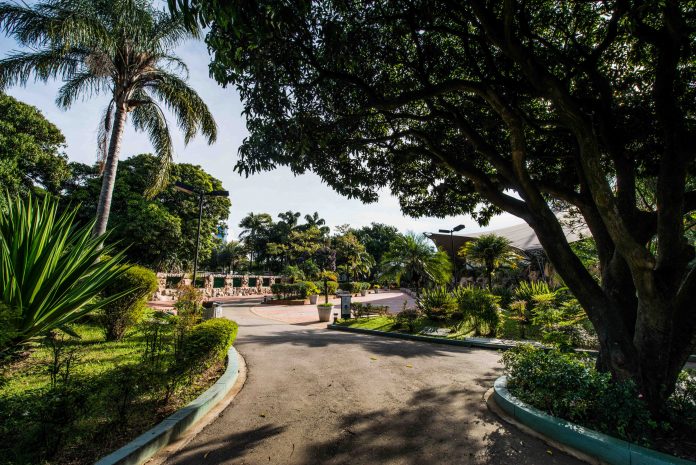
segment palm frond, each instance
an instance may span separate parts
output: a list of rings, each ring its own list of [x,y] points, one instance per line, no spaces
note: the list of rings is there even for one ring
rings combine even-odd
[[[99,172],[101,173],[105,164],[108,153],[108,147],[110,139],[114,115],[114,100],[112,99],[107,106],[99,122],[97,134],[97,163],[99,167]]]
[[[56,105],[63,109],[68,109],[79,97],[83,100],[102,93],[111,89],[110,80],[102,76],[96,75],[91,72],[84,71],[76,74],[63,85],[59,90],[56,99]]]
[[[174,113],[177,119],[177,124],[184,133],[184,137],[186,144],[199,132],[206,136],[209,144],[215,142],[217,135],[217,126],[210,111],[205,103],[196,92],[184,80],[173,74],[163,70],[158,72],[156,76],[146,86],[158,100],[162,102],[168,109]]]
[[[142,131],[147,133],[154,148],[159,162],[159,169],[151,187],[147,190],[146,195],[152,197],[164,186],[168,178],[173,160],[173,146],[167,121],[162,111],[157,104],[143,93],[138,97],[141,102],[132,112],[132,119],[134,127],[137,131]]]
[[[82,66],[82,62],[80,58],[80,52],[68,52],[46,49],[33,52],[15,52],[0,61],[0,89],[12,85],[17,84],[25,86],[33,74],[36,80],[45,82],[60,77],[71,78],[78,73]]]

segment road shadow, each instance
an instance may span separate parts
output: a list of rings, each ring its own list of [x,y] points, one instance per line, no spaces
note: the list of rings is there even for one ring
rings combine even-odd
[[[538,465],[543,464],[578,464],[582,463],[556,450],[551,450],[540,441],[513,430],[506,429],[486,407],[478,391],[459,387],[450,389],[434,388],[423,389],[414,393],[407,406],[396,410],[377,410],[344,414],[340,420],[340,432],[338,437],[308,445],[303,448],[300,463],[342,465],[393,463],[410,465],[435,464],[472,464],[485,465],[520,464]]]
[[[451,356],[455,354],[470,353],[480,349],[432,344],[427,342],[411,341],[359,334],[327,330],[284,330],[273,333],[260,335],[240,335],[237,344],[251,344],[274,345],[284,344],[312,348],[325,348],[330,346],[357,345],[361,346],[371,353],[382,355],[394,355],[406,357],[414,357]]]
[[[260,443],[282,433],[286,428],[269,424],[253,429],[220,437],[206,441],[196,441],[188,445],[167,460],[166,465],[198,465],[204,463],[211,464],[226,463],[242,456],[250,449],[255,447]]]

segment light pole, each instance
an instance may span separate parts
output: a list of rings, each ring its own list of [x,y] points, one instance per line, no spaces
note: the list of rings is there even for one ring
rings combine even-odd
[[[175,184],[175,188],[180,191],[192,195],[198,195],[199,211],[196,244],[194,261],[192,285],[195,287],[196,283],[199,249],[201,228],[203,204],[204,197],[229,197],[229,192],[224,190],[217,190],[206,192],[198,191],[195,187],[185,183],[177,181]]]
[[[458,232],[464,229],[465,227],[464,225],[460,224],[449,230],[445,229],[439,229],[440,233],[450,234],[451,249],[452,253],[453,271],[454,287],[457,283],[457,270],[456,253],[454,249],[453,236],[453,232]]]

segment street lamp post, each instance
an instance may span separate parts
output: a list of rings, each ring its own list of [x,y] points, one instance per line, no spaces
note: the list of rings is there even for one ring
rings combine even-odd
[[[439,229],[440,233],[450,234],[451,250],[452,253],[453,271],[454,286],[456,286],[457,280],[457,270],[456,253],[454,249],[453,236],[453,232],[458,232],[464,229],[466,227],[461,224],[449,230],[445,229]]]
[[[196,189],[195,187],[185,183],[176,181],[175,188],[180,191],[192,195],[198,195],[199,211],[196,244],[194,260],[193,275],[192,285],[195,287],[196,283],[198,259],[199,255],[199,250],[201,229],[203,205],[204,197],[229,197],[229,192],[224,190],[216,190],[208,192],[203,192]]]

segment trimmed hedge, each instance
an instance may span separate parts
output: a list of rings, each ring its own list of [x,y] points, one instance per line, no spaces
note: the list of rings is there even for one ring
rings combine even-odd
[[[158,281],[155,273],[144,267],[123,265],[126,271],[104,290],[103,294],[104,298],[130,289],[134,290],[107,306],[98,314],[97,319],[104,330],[107,341],[120,340],[128,329],[141,321],[148,297],[156,291],[158,286]]]
[[[285,283],[271,284],[271,290],[278,299],[305,299],[308,294],[309,288],[306,282],[300,282],[289,284]]]
[[[356,294],[364,290],[368,290],[370,287],[370,283],[364,282],[345,282],[341,283],[338,283],[338,288],[352,294]]]
[[[238,330],[237,322],[221,318],[215,318],[203,322],[193,327],[184,339],[180,355],[174,366],[174,371],[183,374],[193,374],[203,372],[216,362],[224,359],[229,348],[235,341]]]
[[[338,289],[338,284],[337,282],[328,280],[327,282],[328,290],[328,295],[332,295],[336,293]],[[322,281],[315,281],[314,284],[319,290],[320,295],[324,295],[324,282]]]

